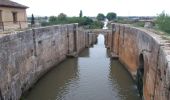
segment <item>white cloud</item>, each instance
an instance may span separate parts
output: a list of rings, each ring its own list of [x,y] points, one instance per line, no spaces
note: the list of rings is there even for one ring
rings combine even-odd
[[[62,12],[68,15],[69,16],[78,16],[80,10],[83,10],[83,15],[90,16],[95,16],[99,13],[103,13],[106,14],[109,12],[115,12],[120,16],[128,16],[132,15],[137,16],[154,16],[159,13],[160,13],[164,10],[165,12],[170,14],[170,6],[167,4],[170,4],[170,1],[168,0],[12,0],[21,3],[30,7],[27,11],[28,15],[32,15],[30,14],[45,16],[57,15]]]

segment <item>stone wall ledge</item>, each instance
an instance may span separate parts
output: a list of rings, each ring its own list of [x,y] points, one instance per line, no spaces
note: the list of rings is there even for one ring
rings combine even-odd
[[[15,32],[10,32],[7,34],[0,34],[0,100],[19,100],[22,94],[26,91],[43,75],[49,70],[67,58],[67,54],[75,53],[77,54],[87,47],[94,44],[97,39],[97,35],[91,32],[87,32],[83,29],[79,29],[77,23],[74,24],[56,25],[44,27],[36,28]]]
[[[170,40],[166,39],[166,36],[162,34],[159,34],[154,31],[150,29],[146,29],[142,28],[134,27],[130,25],[119,24],[117,23],[113,23],[112,26],[112,32],[106,33],[105,37],[106,41],[105,43],[107,48],[109,48],[110,52],[115,54],[118,55],[120,61],[124,64],[127,69],[131,74],[137,81],[137,86],[139,86],[138,81],[140,79],[142,79],[142,87],[140,84],[140,87],[144,89],[143,90],[139,90],[143,92],[143,96],[144,100],[169,100],[170,98],[170,46]],[[143,77],[140,76],[139,78],[139,71],[142,71],[140,72],[142,76]]]

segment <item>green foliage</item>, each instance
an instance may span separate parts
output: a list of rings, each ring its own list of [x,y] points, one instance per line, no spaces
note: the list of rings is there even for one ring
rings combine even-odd
[[[115,14],[117,13],[111,12],[107,14],[106,17],[109,21],[116,19],[117,15]]]
[[[44,26],[52,25],[61,24],[67,24],[74,23],[78,23],[79,26],[86,28],[102,28],[103,27],[103,23],[98,21],[93,21],[91,18],[87,17],[68,17],[64,14],[62,13],[56,17],[54,16],[49,17],[49,22],[42,22],[41,25]]]
[[[165,12],[161,12],[163,13],[159,14],[156,20],[156,24],[158,25],[158,28],[168,33],[170,33],[170,17],[167,13],[166,15]]]
[[[53,22],[57,20],[57,17],[53,16],[50,16],[49,18],[49,22]]]
[[[97,16],[97,20],[99,21],[103,21],[105,19],[105,15],[101,13],[100,12]]]
[[[84,18],[80,18],[79,23],[80,26],[89,25],[91,25],[93,22],[93,20],[88,17],[82,17]]]
[[[105,24],[99,21],[94,21],[90,26],[89,28],[92,29],[97,29],[100,28],[98,29],[103,28],[104,25]]]
[[[67,14],[61,13],[58,15],[58,19],[61,20],[66,20],[67,16],[65,15]]]
[[[80,17],[84,16],[83,15],[82,10],[80,10],[79,18]]]
[[[135,22],[131,24],[135,26],[138,27],[144,27],[145,23],[146,22]]]
[[[48,22],[41,22],[42,27],[43,26],[47,26],[52,25]]]
[[[129,20],[126,19],[121,17],[117,17],[115,21],[115,22],[123,24],[130,24]]]

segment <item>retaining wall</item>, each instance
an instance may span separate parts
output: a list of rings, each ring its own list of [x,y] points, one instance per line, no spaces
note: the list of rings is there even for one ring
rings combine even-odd
[[[66,59],[67,55],[71,54],[73,52],[77,54],[83,50],[83,49],[89,45],[95,43],[90,41],[96,41],[96,34],[90,33],[78,28],[78,24],[70,24],[68,25],[63,25],[51,26],[42,28],[38,28],[24,31],[23,32],[19,32],[3,35],[0,36],[0,100],[19,100],[23,92],[27,91],[41,76],[55,65],[56,65],[65,59]],[[93,37],[95,38],[90,38]]]
[[[118,56],[119,60],[123,63],[129,72],[130,72],[134,79],[137,79],[138,74],[137,73],[143,68],[140,66],[143,66],[144,74],[142,78],[141,79],[143,82],[136,85],[142,85],[143,89],[140,91],[143,91],[143,96],[144,100],[170,100],[170,55],[170,40],[168,40],[159,35],[147,30],[136,28],[127,25],[117,24],[113,24],[112,27],[112,31],[108,32],[110,33],[105,34],[105,43],[111,53]]]

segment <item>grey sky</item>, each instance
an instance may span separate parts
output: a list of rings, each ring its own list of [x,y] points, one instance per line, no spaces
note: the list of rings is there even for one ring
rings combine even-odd
[[[116,12],[118,16],[154,16],[163,11],[164,11],[169,14],[170,14],[170,8],[169,3],[170,5],[170,0],[12,0],[25,5],[26,5],[30,7],[31,8],[27,9],[27,14],[30,15],[33,13],[35,15],[46,16],[57,15],[62,12],[68,15],[69,16],[78,16],[81,9],[83,11],[83,15],[88,16],[95,16],[99,13],[102,13],[107,14],[107,12]]]

